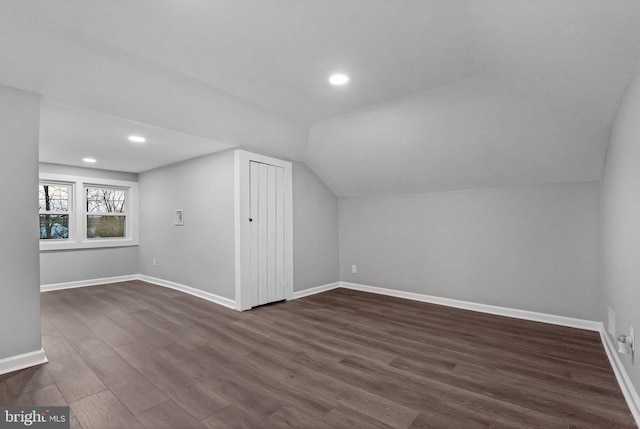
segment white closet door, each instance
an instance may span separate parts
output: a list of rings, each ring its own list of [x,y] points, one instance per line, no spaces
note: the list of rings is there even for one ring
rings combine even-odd
[[[284,229],[285,225],[284,200],[284,168],[251,161],[250,166],[250,186],[251,238],[251,279],[252,307],[285,299],[285,250]]]

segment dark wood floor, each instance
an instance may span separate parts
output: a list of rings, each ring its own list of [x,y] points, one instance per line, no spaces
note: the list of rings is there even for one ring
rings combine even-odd
[[[42,293],[43,346],[51,363],[0,377],[0,405],[71,405],[73,428],[354,428],[635,428],[597,333],[489,315],[342,289],[241,313],[168,289],[136,281],[126,283]]]

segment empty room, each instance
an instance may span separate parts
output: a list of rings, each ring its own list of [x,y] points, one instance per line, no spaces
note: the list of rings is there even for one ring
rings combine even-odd
[[[640,364],[635,356],[640,325],[640,0],[59,0],[1,0],[0,5],[0,176],[2,198],[0,254],[0,428],[164,429],[213,428],[637,428],[640,423]]]

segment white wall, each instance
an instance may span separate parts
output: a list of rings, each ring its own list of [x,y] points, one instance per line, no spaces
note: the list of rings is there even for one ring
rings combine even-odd
[[[543,185],[446,192],[401,196],[339,199],[340,280],[351,282],[467,301],[598,321],[600,315],[599,302],[600,296],[598,238],[599,182],[584,183]],[[351,264],[357,264],[358,274],[351,274]]]
[[[140,174],[140,203],[141,209],[139,273],[186,285],[230,299],[235,299],[234,176],[234,151],[225,151],[160,168]],[[294,262],[294,287],[296,291],[338,281],[338,257],[337,199],[315,175],[303,163],[294,163],[293,172]],[[180,227],[173,226],[173,211],[178,208],[184,209],[185,226]],[[157,257],[157,266],[153,267],[151,259]]]
[[[38,241],[38,212],[36,194],[38,179],[38,159],[40,96],[6,87],[0,86],[0,144],[2,151],[0,158],[0,194],[5,207],[0,212],[0,225],[2,225],[2,238],[0,242],[0,359],[7,357],[39,350],[41,346],[40,331],[40,311]]]
[[[40,281],[42,285],[46,285],[127,275],[138,274],[138,251],[137,246],[112,248],[44,251],[40,252]],[[59,165],[44,163],[39,163],[39,169],[40,173],[48,173],[89,177],[138,182],[137,174]]]
[[[112,277],[138,274],[138,250],[136,245],[127,247],[100,248],[88,249],[44,251],[40,252],[41,285],[47,285]]]
[[[234,161],[233,150],[200,157],[139,174],[140,210],[140,254],[139,265],[141,274],[175,282],[231,299],[235,299],[234,206]],[[184,226],[174,226],[174,209],[184,209]],[[152,266],[152,257],[157,257],[157,267]]]
[[[603,281],[604,289],[602,311],[602,320],[606,323],[608,306],[615,312],[617,321],[616,335],[629,332],[629,325],[636,327],[636,342],[640,344],[640,70],[629,86],[620,106],[612,127],[610,141],[604,168],[602,190],[602,229]],[[619,355],[635,387],[636,391],[640,391],[640,367],[637,356],[634,367],[630,356]]]
[[[338,209],[337,198],[317,176],[303,163],[293,162],[293,224],[294,234],[293,239],[294,255],[294,290],[298,291],[339,281],[338,258]]]

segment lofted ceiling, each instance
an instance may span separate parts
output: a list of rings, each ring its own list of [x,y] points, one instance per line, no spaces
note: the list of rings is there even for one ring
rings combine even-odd
[[[640,58],[640,2],[636,0],[242,0],[95,0],[3,0],[0,4],[0,84],[42,94],[41,161],[79,166],[84,155],[99,158],[98,168],[136,172],[236,146],[306,162],[337,195],[346,196],[423,192],[466,188],[600,179],[606,149],[609,127],[622,94]],[[330,73],[347,72],[352,80],[345,87],[332,87],[326,82]],[[149,138],[145,145],[132,145],[124,139],[131,132],[145,133]]]

